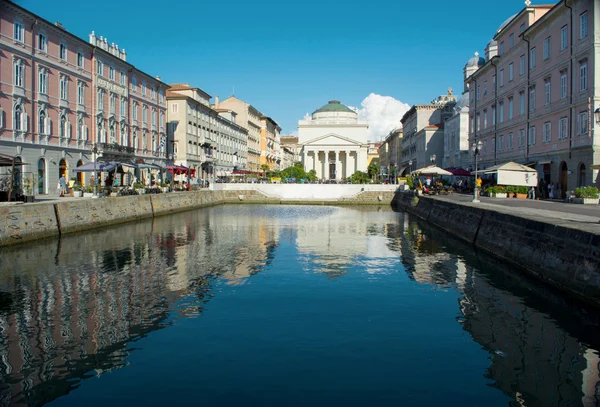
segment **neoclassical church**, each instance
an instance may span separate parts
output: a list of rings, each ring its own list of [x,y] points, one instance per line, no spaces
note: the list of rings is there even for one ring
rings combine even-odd
[[[350,177],[356,170],[367,172],[368,122],[359,120],[356,112],[336,100],[333,100],[298,122],[298,142],[301,147],[301,155],[306,172],[315,169],[318,179],[334,179],[339,180]]]

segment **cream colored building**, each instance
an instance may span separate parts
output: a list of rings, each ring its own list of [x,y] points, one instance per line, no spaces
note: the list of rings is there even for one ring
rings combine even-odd
[[[315,170],[319,179],[335,179],[339,180],[350,177],[357,171],[367,172],[368,122],[359,120],[357,113],[338,101],[333,100],[314,112],[311,116],[299,121],[298,126],[298,141],[302,149],[302,160],[306,171]]]
[[[261,136],[262,120],[263,114],[250,104],[232,96],[220,102],[217,96],[215,99],[214,109],[229,109],[233,111],[237,114],[237,123],[248,131],[247,147],[246,168],[251,171],[257,172],[260,171],[261,149]]]

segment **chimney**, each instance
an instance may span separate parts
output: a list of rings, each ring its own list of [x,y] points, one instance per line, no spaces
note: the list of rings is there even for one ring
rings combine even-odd
[[[55,26],[60,27],[58,28],[63,28],[63,25],[59,22],[55,22]]]
[[[219,108],[219,96],[217,96],[219,95],[215,96],[215,108]]]

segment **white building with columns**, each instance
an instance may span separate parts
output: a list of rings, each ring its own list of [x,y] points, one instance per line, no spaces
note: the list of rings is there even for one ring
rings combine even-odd
[[[356,112],[335,100],[333,100],[298,122],[298,140],[301,150],[301,155],[305,171],[315,170],[319,179],[340,179],[348,178],[357,171],[367,172],[368,122],[359,120]]]

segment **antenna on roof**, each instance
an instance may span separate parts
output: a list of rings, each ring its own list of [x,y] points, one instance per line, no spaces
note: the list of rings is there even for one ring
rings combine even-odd
[[[232,96],[235,97],[235,87],[236,86],[232,85]]]

